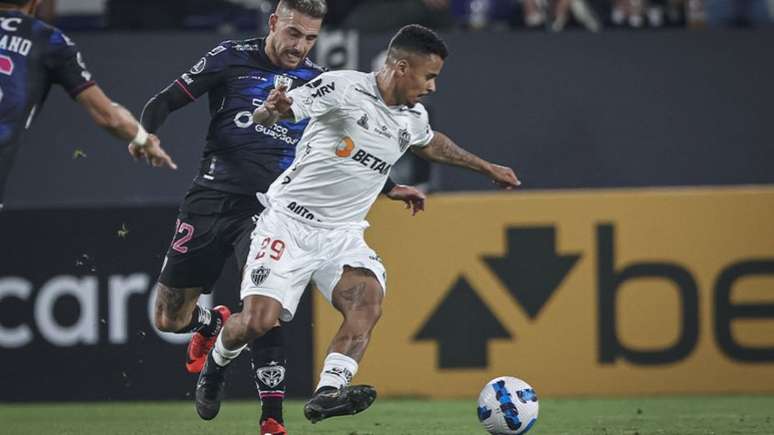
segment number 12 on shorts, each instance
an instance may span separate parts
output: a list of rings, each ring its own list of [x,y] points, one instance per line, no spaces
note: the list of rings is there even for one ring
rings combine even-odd
[[[189,223],[181,222],[180,219],[177,219],[176,224],[175,236],[173,238],[172,249],[182,254],[186,254],[189,249],[186,245],[193,237],[195,231],[195,227]],[[182,237],[178,238],[176,237],[182,233]]]
[[[269,258],[275,260],[280,260],[284,252],[285,248],[285,243],[281,240],[276,239],[272,241],[270,237],[267,237],[262,240],[261,245],[257,254],[255,258],[256,260],[261,259],[266,255],[266,249],[269,248],[271,252]]]

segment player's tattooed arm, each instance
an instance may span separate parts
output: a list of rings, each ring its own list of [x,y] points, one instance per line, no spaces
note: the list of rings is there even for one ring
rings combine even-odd
[[[451,165],[460,166],[478,172],[485,173],[488,163],[484,160],[460,147],[450,138],[441,132],[435,131],[433,137],[427,145],[423,147],[412,147],[412,151],[419,156],[427,160]]]
[[[482,159],[474,154],[467,151],[458,145],[450,138],[441,132],[435,131],[433,137],[427,145],[423,147],[412,147],[412,151],[417,155],[427,160],[466,168],[483,174],[491,178],[493,182],[504,188],[509,189],[519,186],[521,183],[511,168],[495,164]]]

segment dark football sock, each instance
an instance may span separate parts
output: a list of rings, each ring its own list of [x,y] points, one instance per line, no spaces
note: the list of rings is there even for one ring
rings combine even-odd
[[[261,423],[270,417],[283,424],[283,401],[285,396],[286,386],[285,376],[286,372],[286,362],[283,332],[281,327],[277,326],[261,337],[254,340],[251,347],[251,360],[255,382],[262,405],[262,413],[260,419]]]
[[[219,332],[223,322],[219,313],[216,311],[196,305],[193,311],[191,321],[188,326],[176,332],[181,333],[199,332],[208,337],[214,336]]]

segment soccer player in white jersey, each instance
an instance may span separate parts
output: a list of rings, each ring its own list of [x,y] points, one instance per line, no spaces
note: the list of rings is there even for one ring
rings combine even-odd
[[[276,89],[254,114],[254,122],[269,126],[281,118],[311,119],[299,144],[295,161],[259,198],[267,206],[257,222],[243,275],[241,294],[243,311],[232,316],[226,323],[200,375],[196,390],[196,407],[200,415],[214,417],[219,411],[226,368],[248,343],[273,328],[278,320],[288,321],[292,319],[303,292],[310,280],[343,316],[344,320],[329,349],[315,394],[304,406],[305,416],[313,423],[332,416],[355,414],[369,407],[377,395],[372,386],[350,384],[368,344],[371,333],[380,316],[386,288],[386,271],[378,256],[364,241],[365,217],[383,186],[392,166],[408,149],[429,160],[460,166],[482,173],[501,186],[510,189],[521,184],[510,168],[488,162],[462,149],[446,136],[431,129],[426,111],[419,100],[436,89],[436,81],[448,52],[444,42],[431,30],[414,24],[401,29],[391,40],[385,65],[379,72],[368,74],[355,71],[326,72],[309,83],[286,94],[283,89]]]

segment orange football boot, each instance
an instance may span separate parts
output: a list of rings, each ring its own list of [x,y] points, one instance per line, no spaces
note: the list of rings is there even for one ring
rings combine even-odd
[[[206,361],[209,351],[214,347],[218,334],[231,314],[229,308],[220,304],[212,309],[220,315],[220,324],[216,333],[213,337],[208,337],[198,332],[193,335],[187,349],[187,357],[186,368],[188,372],[193,374],[200,373]]]
[[[287,431],[283,425],[272,418],[268,418],[268,419],[262,422],[261,425],[260,435],[287,435]]]

